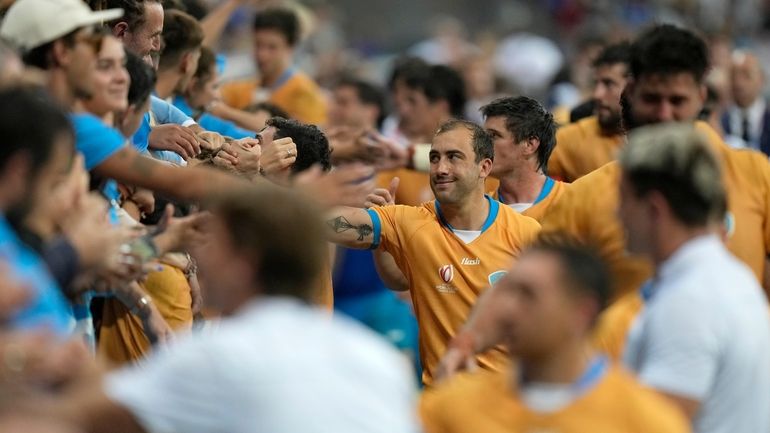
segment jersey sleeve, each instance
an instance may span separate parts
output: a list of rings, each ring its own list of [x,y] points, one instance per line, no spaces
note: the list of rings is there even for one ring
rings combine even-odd
[[[372,220],[373,232],[373,241],[371,249],[381,248],[394,256],[401,256],[403,248],[402,235],[399,222],[403,216],[404,206],[394,205],[390,206],[375,207],[367,210]]]
[[[84,156],[86,169],[90,171],[102,163],[121,149],[125,144],[127,140],[116,130],[103,123],[99,118],[89,115],[72,115],[71,120],[75,131],[76,149]]]
[[[227,137],[235,139],[252,138],[256,137],[256,132],[250,131],[239,127],[234,123],[212,115],[205,112],[200,118],[200,126],[206,130],[215,132]]]
[[[175,124],[183,126],[189,126],[197,123],[196,122],[179,109],[166,101],[156,97],[152,97],[151,104],[151,110],[156,119],[159,124]]]

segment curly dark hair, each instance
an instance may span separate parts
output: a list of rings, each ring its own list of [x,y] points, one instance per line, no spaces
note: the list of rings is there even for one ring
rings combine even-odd
[[[291,168],[292,173],[299,173],[317,164],[321,166],[324,171],[329,171],[331,167],[330,157],[331,151],[328,140],[321,130],[314,125],[303,124],[295,120],[286,119],[281,117],[273,117],[267,121],[267,125],[275,127],[276,129],[275,139],[290,137],[296,145],[297,149],[297,157],[295,162]]]

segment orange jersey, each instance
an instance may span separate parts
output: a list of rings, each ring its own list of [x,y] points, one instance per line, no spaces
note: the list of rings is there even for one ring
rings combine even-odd
[[[557,179],[567,182],[572,182],[611,161],[615,160],[618,151],[623,143],[624,139],[623,135],[605,135],[600,128],[597,117],[593,116],[559,128],[556,134],[556,145],[548,161],[548,174]]]
[[[562,409],[546,413],[536,411],[528,407],[513,387],[512,372],[485,372],[461,375],[440,386],[425,392],[420,400],[420,413],[426,433],[582,433],[586,432],[597,433],[685,433],[691,431],[688,422],[680,411],[662,397],[643,387],[630,374],[615,367],[609,367],[590,388]]]
[[[651,274],[652,266],[646,258],[629,256],[625,250],[625,239],[621,223],[617,217],[619,201],[619,186],[620,166],[614,162],[606,165],[573,183],[560,199],[549,211],[543,221],[543,230],[565,230],[595,247],[609,266],[616,284],[616,297],[638,289]],[[753,270],[758,279],[762,281],[767,253],[770,248],[770,165],[766,156],[752,150],[737,150],[727,147],[716,132],[703,122],[696,122],[696,128],[707,136],[722,164],[724,182],[728,197],[728,215],[726,219],[727,243],[730,250]]]
[[[600,315],[593,333],[593,343],[596,349],[608,355],[609,358],[617,362],[621,362],[625,348],[627,336],[636,318],[641,312],[644,306],[644,302],[638,289],[624,295],[619,298]]]
[[[282,80],[271,90],[266,90],[269,94],[268,101],[283,109],[293,118],[304,123],[320,125],[326,123],[327,113],[327,101],[316,83],[304,73],[292,69],[286,72],[286,78]],[[253,104],[264,100],[267,93],[263,96],[259,95],[261,89],[258,80],[245,80],[232,82],[223,85],[220,90],[224,102],[235,108],[244,109]]]
[[[564,192],[567,186],[565,182],[556,181],[552,178],[548,177],[539,196],[536,199],[531,207],[522,212],[523,215],[536,219],[539,223],[543,219],[548,210],[559,198]],[[507,204],[501,198],[500,200],[499,187],[488,194],[503,204]]]
[[[151,344],[145,333],[141,319],[130,313],[129,307],[125,306],[116,298],[107,298],[104,302],[102,313],[102,322],[97,350],[98,354],[111,365],[117,366],[141,360],[151,349]],[[140,284],[150,297],[169,326],[176,331],[190,331],[193,321],[191,289],[184,271],[177,267],[162,263],[162,271],[148,273],[145,281]]]
[[[423,380],[427,385],[431,382],[435,369],[449,342],[466,321],[479,295],[507,271],[522,249],[533,241],[541,227],[535,220],[521,215],[487,196],[490,212],[479,237],[466,245],[444,221],[437,203],[429,202],[417,207],[398,205],[370,209],[374,231],[374,249],[378,245],[391,254],[408,281],[416,315],[419,325],[419,347],[423,369]],[[505,364],[505,356],[499,349],[479,357],[479,364],[487,368],[495,368]]]

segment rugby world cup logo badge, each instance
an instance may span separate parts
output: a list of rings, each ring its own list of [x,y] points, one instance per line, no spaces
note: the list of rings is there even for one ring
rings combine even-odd
[[[451,265],[445,265],[439,268],[439,274],[441,278],[445,283],[449,283],[452,281],[454,274],[454,270],[453,265],[449,264]]]

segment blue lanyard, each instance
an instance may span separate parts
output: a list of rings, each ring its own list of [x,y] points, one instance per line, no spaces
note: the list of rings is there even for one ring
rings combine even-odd
[[[547,176],[546,175],[546,180],[539,194],[533,203],[534,206],[546,198],[550,193],[555,185],[555,180]],[[498,186],[498,200],[503,203],[507,204],[503,199],[500,188]]]

